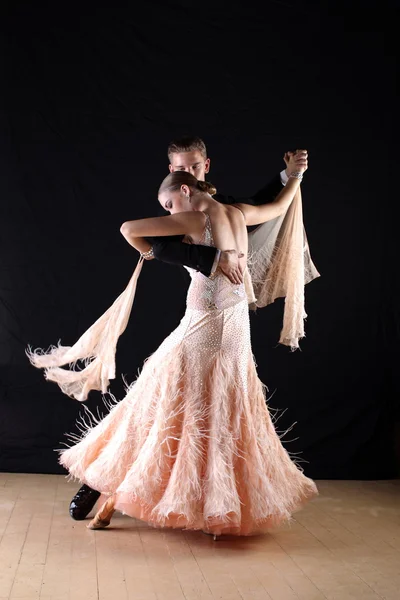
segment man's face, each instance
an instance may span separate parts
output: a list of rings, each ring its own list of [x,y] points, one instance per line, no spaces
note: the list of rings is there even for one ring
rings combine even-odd
[[[210,158],[204,159],[200,151],[194,149],[194,151],[178,153],[173,153],[171,157],[171,163],[169,167],[170,172],[179,171],[184,171],[188,172],[194,176],[199,180],[204,181],[205,179],[205,175],[209,172],[210,164]]]

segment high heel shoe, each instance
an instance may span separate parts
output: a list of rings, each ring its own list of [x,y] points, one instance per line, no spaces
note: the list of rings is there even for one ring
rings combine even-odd
[[[103,529],[107,527],[110,523],[111,519],[106,520],[101,518],[96,515],[90,522],[87,526],[87,528],[92,530]]]
[[[115,511],[114,504],[114,498],[112,495],[102,506],[95,516],[90,522],[87,528],[92,530],[103,529],[107,527],[110,523],[113,515]]]

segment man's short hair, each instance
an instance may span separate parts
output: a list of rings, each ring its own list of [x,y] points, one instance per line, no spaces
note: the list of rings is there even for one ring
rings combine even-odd
[[[207,153],[206,146],[204,142],[201,138],[192,136],[184,136],[174,140],[169,144],[168,149],[168,157],[171,163],[172,155],[176,153],[188,152],[195,151],[199,151],[204,159],[207,159]]]

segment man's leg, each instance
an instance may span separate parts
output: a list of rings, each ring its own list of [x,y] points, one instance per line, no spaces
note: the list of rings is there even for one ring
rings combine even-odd
[[[97,491],[84,484],[78,491],[72,499],[69,508],[69,512],[71,517],[75,520],[84,520],[93,508],[96,502],[101,494]]]

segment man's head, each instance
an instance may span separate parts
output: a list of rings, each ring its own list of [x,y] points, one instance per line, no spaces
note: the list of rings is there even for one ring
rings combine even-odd
[[[172,141],[168,147],[169,169],[171,173],[177,171],[185,171],[195,176],[199,181],[205,181],[205,175],[209,172],[210,166],[210,159],[208,158],[205,144],[201,138],[186,136]]]

